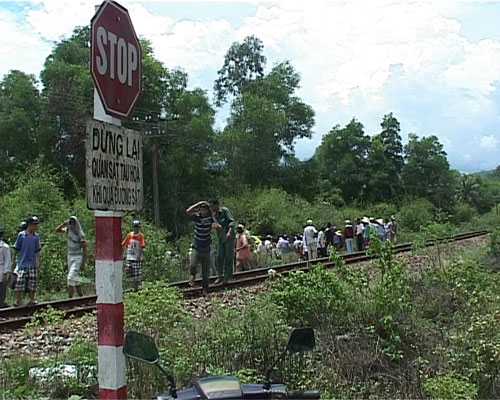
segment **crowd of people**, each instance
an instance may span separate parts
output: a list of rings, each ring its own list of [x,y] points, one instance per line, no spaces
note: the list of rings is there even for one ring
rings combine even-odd
[[[187,208],[186,215],[194,221],[193,242],[189,251],[190,285],[194,285],[198,270],[201,265],[201,283],[203,294],[208,294],[210,273],[216,276],[215,284],[221,283],[225,285],[233,278],[233,271],[243,271],[251,269],[252,257],[283,259],[287,254],[298,260],[312,260],[328,256],[328,249],[332,247],[337,251],[363,251],[375,237],[382,241],[390,240],[393,244],[397,241],[398,226],[394,215],[390,219],[356,218],[354,224],[348,219],[341,230],[329,222],[324,227],[316,228],[312,220],[307,220],[303,232],[292,235],[286,235],[258,237],[252,236],[243,224],[237,224],[232,212],[226,207],[221,206],[218,199],[214,198],[207,201],[200,201]],[[8,307],[5,301],[9,286],[13,292],[15,308],[23,305],[23,294],[28,292],[29,298],[28,306],[36,303],[35,298],[38,274],[41,264],[40,252],[41,248],[40,238],[37,231],[39,220],[34,215],[19,224],[18,234],[12,249],[3,239],[4,230],[0,227],[0,308]],[[67,235],[67,282],[68,294],[70,298],[76,293],[83,296],[82,284],[86,279],[79,277],[87,259],[87,249],[84,231],[76,215],[71,216],[56,227],[56,232]],[[139,219],[132,221],[132,231],[128,233],[122,243],[126,249],[124,259],[124,269],[132,281],[132,287],[137,291],[142,281],[144,254],[146,243]],[[212,231],[216,232],[216,239],[212,243]]]
[[[286,255],[295,254],[298,260],[312,260],[323,257],[328,257],[328,247],[332,247],[337,251],[345,250],[348,254],[357,251],[363,251],[375,237],[379,240],[384,241],[388,240],[395,244],[397,237],[398,227],[395,217],[383,219],[367,218],[356,218],[354,225],[350,220],[346,220],[343,229],[338,229],[329,222],[324,227],[316,228],[311,220],[307,221],[302,233],[291,235],[281,235],[277,236],[269,235],[259,238],[251,235],[242,223],[237,225],[234,216],[228,208],[220,206],[218,199],[212,199],[208,201],[201,201],[192,205],[186,210],[186,214],[194,221],[194,239],[189,253],[190,271],[190,285],[194,285],[197,272],[201,264],[202,288],[204,294],[208,293],[210,272],[217,276],[215,284],[223,283],[225,286],[233,276],[233,268],[237,271],[244,271],[250,269],[252,255],[281,259]],[[217,231],[217,238],[215,246],[212,242],[212,230]]]
[[[390,219],[378,219],[365,217],[361,219],[356,217],[354,224],[350,220],[346,220],[342,229],[332,226],[331,222],[328,222],[325,227],[316,228],[311,220],[307,221],[303,232],[293,235],[284,235],[276,236],[268,235],[259,242],[256,247],[256,252],[261,253],[273,258],[281,258],[286,254],[296,254],[299,260],[311,260],[324,257],[328,257],[328,249],[330,246],[337,251],[343,251],[350,253],[357,251],[362,251],[369,245],[371,240],[375,237],[382,241],[388,240],[395,244],[397,237],[398,225],[393,215]]]
[[[36,294],[38,275],[41,265],[41,258],[40,254],[41,244],[38,229],[39,219],[34,215],[19,224],[17,238],[12,248],[3,239],[4,229],[0,227],[0,308],[7,308],[6,297],[9,288],[13,291],[14,307],[19,307],[24,305],[23,297],[26,292],[29,296],[28,307],[36,304]],[[83,295],[82,285],[87,280],[79,275],[85,265],[87,257],[87,249],[85,235],[77,216],[71,216],[56,227],[56,232],[67,235],[67,279],[68,297],[72,297],[76,291],[79,296]],[[133,288],[138,290],[142,277],[143,251],[146,245],[140,226],[140,221],[134,220],[132,224],[133,230],[127,235],[121,245],[127,248],[124,263],[126,271],[133,282]]]

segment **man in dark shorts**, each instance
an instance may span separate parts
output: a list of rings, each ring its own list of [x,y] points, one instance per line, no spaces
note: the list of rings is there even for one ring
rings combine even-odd
[[[23,292],[27,289],[29,293],[30,300],[27,306],[36,305],[35,298],[37,279],[37,273],[40,267],[40,251],[41,249],[39,236],[36,231],[38,227],[38,219],[35,215],[27,219],[27,226],[26,230],[20,232],[14,245],[14,249],[13,264],[15,264],[17,255],[17,280],[14,289],[14,295],[15,299],[14,306],[18,307],[23,305],[22,298]]]
[[[195,223],[193,248],[190,263],[190,274],[191,272],[190,285],[194,286],[198,263],[201,263],[202,271],[202,285],[203,295],[208,295],[209,280],[209,276],[211,265],[211,232],[214,225],[214,220],[211,214],[208,202],[201,201],[187,208],[186,213]]]
[[[142,280],[143,262],[143,252],[146,245],[145,242],[145,238],[141,230],[141,225],[139,220],[133,220],[132,225],[133,231],[128,234],[122,243],[122,246],[127,246],[127,255],[124,263],[127,274],[133,281],[133,286],[134,290],[138,290]]]

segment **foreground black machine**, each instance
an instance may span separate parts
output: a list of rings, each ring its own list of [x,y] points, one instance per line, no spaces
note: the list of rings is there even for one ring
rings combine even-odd
[[[148,336],[132,331],[127,332],[123,349],[125,356],[151,364],[156,365],[168,379],[170,383],[170,392],[156,396],[158,400],[177,399],[186,400],[245,399],[320,399],[320,393],[316,390],[288,390],[284,384],[273,384],[270,380],[270,375],[274,367],[287,353],[292,354],[311,350],[316,346],[313,328],[297,328],[292,331],[283,352],[273,364],[267,369],[265,382],[260,384],[244,384],[239,382],[238,378],[226,375],[205,377],[198,380],[191,387],[177,390],[173,375],[162,368],[159,362],[159,354],[153,339]]]

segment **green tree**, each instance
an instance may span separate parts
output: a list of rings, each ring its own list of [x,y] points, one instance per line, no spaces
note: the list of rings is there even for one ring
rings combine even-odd
[[[305,199],[310,202],[314,200],[318,191],[317,187],[318,183],[317,166],[314,158],[302,161],[296,157],[285,155],[282,160],[275,181],[275,185],[280,187],[288,193],[297,195]]]
[[[374,135],[371,139],[368,151],[368,157],[367,161],[368,165],[370,178],[367,184],[367,189],[369,200],[374,201],[381,201],[392,198],[391,176],[388,168],[387,167],[387,158],[384,150],[384,146],[380,135]]]
[[[401,197],[401,175],[404,162],[403,155],[403,147],[400,134],[400,124],[391,112],[389,114],[384,115],[381,125],[382,129],[381,133],[372,137],[371,144],[369,149],[368,162],[370,170],[369,193],[370,199],[374,201],[379,201],[382,199],[395,199]]]
[[[46,101],[44,113],[45,141],[47,160],[60,169],[75,177],[80,187],[85,185],[85,149],[84,145],[86,118],[91,117],[93,112],[93,85],[89,69],[89,51],[90,32],[89,27],[77,27],[71,37],[58,43],[46,60],[41,74],[41,78],[44,88],[42,93]],[[67,190],[73,187],[69,186]]]
[[[294,154],[294,140],[311,136],[311,130],[314,123],[314,111],[294,94],[299,87],[300,76],[288,61],[275,65],[267,75],[262,74],[266,59],[262,54],[263,46],[259,39],[250,36],[241,43],[233,44],[226,55],[224,66],[219,72],[219,76],[215,84],[217,103],[227,99],[227,93],[232,94],[234,98],[231,104],[231,113],[226,128],[217,135],[216,148],[225,172],[226,179],[243,185],[262,186],[271,185],[279,174],[283,158]]]
[[[164,145],[175,132],[171,131],[172,123],[164,120],[180,113],[177,108],[179,99],[186,91],[188,77],[186,73],[179,70],[169,70],[160,61],[155,58],[151,43],[147,40],[141,39],[143,80],[142,85],[142,93],[130,119],[123,124],[128,127],[140,131],[144,134],[143,149],[144,165],[143,175],[145,198],[145,208],[152,218],[153,203],[152,156],[154,139],[150,139],[152,135],[164,135],[163,139],[155,139],[160,143],[158,174],[160,204],[166,196],[170,186],[164,184],[165,179],[169,179],[171,174],[176,175],[176,168],[181,166],[181,164],[170,165],[167,173],[162,166],[164,158],[168,151],[174,149]],[[161,213],[161,221],[165,224],[171,213]],[[182,115],[182,119],[186,119],[186,115]],[[175,222],[168,227],[175,226]]]
[[[477,191],[477,195],[474,200],[474,205],[479,213],[485,213],[491,210],[491,209],[500,199],[500,178],[495,178],[495,174],[490,174],[484,176],[478,175],[474,175],[475,179],[478,184]]]
[[[43,141],[40,135],[40,119],[42,112],[42,102],[34,76],[26,74],[20,71],[14,70],[6,74],[0,85],[0,161],[1,171],[0,176],[4,178],[23,163],[28,162],[38,155],[43,147]]]
[[[263,48],[263,44],[261,40],[252,35],[245,38],[242,43],[235,42],[231,46],[225,56],[223,66],[218,72],[218,77],[215,82],[214,89],[216,101],[216,105],[220,106],[226,102],[229,95],[237,96],[241,94],[244,88],[248,82],[255,80],[264,76],[264,69],[266,62],[266,57],[262,54]]]
[[[446,154],[442,145],[436,136],[423,137],[420,140],[416,134],[410,134],[408,144],[404,146],[406,163],[403,169],[403,180],[405,192],[414,197],[420,197],[429,199],[434,205],[440,208],[448,209],[454,205],[455,173],[450,169]]]
[[[380,138],[382,142],[386,159],[388,164],[386,168],[388,169],[390,175],[394,176],[395,180],[399,180],[404,162],[403,155],[403,147],[400,134],[400,125],[397,119],[393,115],[392,113],[383,116],[383,120],[381,124],[382,130],[380,134]]]
[[[179,116],[179,120],[162,123],[168,124],[163,145],[160,149],[159,175],[160,187],[160,213],[162,223],[177,236],[186,232],[189,220],[185,216],[185,209],[190,205],[203,198],[207,199],[211,193],[211,176],[210,163],[213,150],[213,136],[214,111],[210,105],[206,92],[199,88],[197,89],[183,91],[171,106]]]
[[[326,179],[330,182],[331,186],[340,188],[345,201],[351,201],[355,199],[362,199],[367,190],[366,184],[369,175],[367,158],[370,144],[370,139],[364,132],[364,126],[354,118],[344,128],[340,128],[337,124],[330,132],[324,136],[320,145],[316,150],[314,157],[316,158],[319,167],[318,169],[322,179]]]
[[[462,174],[459,181],[456,193],[457,200],[466,204],[470,207],[476,204],[479,196],[479,189],[480,185],[475,176],[468,174]]]

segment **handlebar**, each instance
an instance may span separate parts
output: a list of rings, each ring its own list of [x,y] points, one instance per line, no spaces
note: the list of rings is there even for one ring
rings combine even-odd
[[[296,399],[319,400],[320,398],[320,392],[317,390],[287,390],[287,398],[290,399]]]

